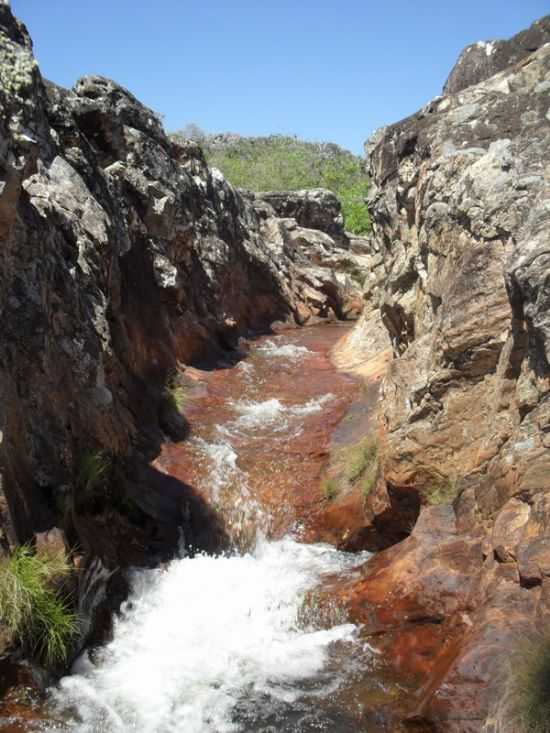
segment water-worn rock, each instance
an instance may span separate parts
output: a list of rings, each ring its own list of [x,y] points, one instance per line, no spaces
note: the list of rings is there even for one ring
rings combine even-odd
[[[450,652],[446,640],[424,679],[421,705],[411,703],[411,725],[431,725],[433,730],[460,733],[490,729],[490,719],[502,690],[502,670],[518,635],[550,621],[547,581],[548,497],[550,493],[550,321],[549,317],[550,133],[550,57],[548,17],[509,41],[466,52],[449,79],[446,96],[435,98],[414,116],[376,132],[365,146],[372,182],[369,203],[373,228],[365,293],[366,306],[353,339],[376,344],[381,322],[391,339],[393,358],[382,384],[379,404],[382,477],[365,501],[363,537],[368,548],[379,522],[392,514],[397,526],[401,509],[390,497],[410,493],[420,501],[420,527],[433,514],[430,505],[454,506],[455,524],[437,532],[439,541],[416,527],[410,539],[385,551],[366,571],[355,597],[370,601],[379,587],[389,617],[412,603],[428,618],[438,618],[442,639],[453,639]],[[417,653],[431,656],[434,646],[423,634],[417,636]],[[454,563],[463,563],[460,578],[451,589]],[[481,67],[476,54],[494,49]],[[388,600],[388,588],[404,589]],[[403,530],[409,518],[401,514]]]

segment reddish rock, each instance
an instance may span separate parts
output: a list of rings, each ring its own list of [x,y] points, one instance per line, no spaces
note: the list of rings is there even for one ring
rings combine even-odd
[[[550,577],[550,538],[546,537],[542,537],[522,546],[519,551],[517,560],[518,570],[522,585],[528,588],[537,585],[541,585],[544,578]]]
[[[367,165],[372,181],[369,202],[373,231],[368,252],[370,266],[364,293],[366,304],[362,319],[347,340],[359,361],[368,350],[380,353],[380,324],[390,339],[393,358],[380,387],[379,420],[381,479],[364,504],[365,527],[355,532],[367,537],[379,528],[382,518],[387,535],[405,517],[403,496],[425,507],[442,503],[446,509],[423,508],[411,537],[377,555],[345,589],[352,611],[381,641],[395,665],[417,672],[421,677],[416,698],[409,700],[408,726],[454,733],[476,733],[491,729],[491,717],[502,693],[507,660],[521,637],[534,627],[549,628],[547,539],[550,535],[550,336],[548,270],[548,181],[543,174],[549,160],[547,92],[550,80],[549,20],[545,18],[509,41],[477,45],[464,52],[448,83],[448,93],[429,102],[420,112],[379,131],[366,143]],[[415,634],[414,624],[433,629]]]
[[[522,586],[515,562],[501,564],[491,555],[483,559],[481,535],[458,532],[455,512],[450,505],[423,509],[416,526],[409,538],[375,556],[345,583],[329,585],[330,593],[335,593],[348,605],[352,618],[362,623],[371,643],[383,652],[383,658],[414,691],[399,701],[407,712],[400,711],[408,730],[427,729],[445,733],[479,733],[504,684],[502,671],[509,655],[523,635],[529,634],[537,613],[548,614],[550,607],[540,588],[526,591]],[[524,559],[539,557],[542,562],[548,549],[542,541]]]
[[[62,557],[66,554],[67,548],[67,544],[65,534],[59,527],[54,527],[49,530],[35,534],[35,544],[37,553],[58,557]]]
[[[263,386],[255,398],[264,401],[277,398],[283,405],[303,405],[323,395],[333,395],[323,405],[322,411],[313,411],[304,418],[303,428],[289,439],[288,431],[274,431],[268,427],[264,435],[260,425],[254,435],[240,439],[238,465],[246,474],[246,488],[269,519],[267,527],[261,517],[242,518],[242,487],[238,477],[214,498],[211,479],[212,464],[196,453],[196,444],[189,442],[175,444],[166,442],[155,464],[166,475],[194,487],[208,505],[216,502],[219,515],[232,538],[245,545],[255,533],[254,522],[258,522],[268,536],[279,537],[293,527],[304,541],[323,539],[337,541],[340,536],[326,521],[327,502],[323,495],[321,485],[329,454],[332,433],[344,416],[351,402],[359,396],[361,388],[358,380],[338,371],[329,358],[335,344],[349,329],[337,324],[311,327],[299,334],[299,345],[310,351],[300,361],[287,363],[254,355],[248,360],[255,370],[254,381]],[[201,372],[202,386],[190,393],[185,410],[194,436],[212,442],[219,441],[218,425],[229,423],[238,416],[232,406],[242,399],[247,386],[238,367]],[[272,337],[263,337],[260,342],[269,341]],[[346,522],[351,516],[351,512],[341,521]]]
[[[531,508],[527,503],[517,499],[512,499],[504,505],[495,518],[492,533],[492,544],[496,557],[502,562],[509,562],[516,560],[517,547],[520,543],[530,516]]]

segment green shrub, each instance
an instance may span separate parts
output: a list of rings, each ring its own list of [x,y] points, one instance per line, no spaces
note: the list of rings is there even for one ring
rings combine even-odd
[[[348,188],[343,187],[339,190],[334,192],[340,197],[345,224],[346,229],[355,234],[366,234],[370,229],[370,219],[365,200],[369,184],[365,181],[356,183]]]
[[[273,135],[261,138],[237,138],[222,145],[213,143],[206,136],[201,142],[209,165],[219,168],[233,185],[254,191],[293,190],[322,187],[333,191],[341,201],[346,230],[356,234],[366,233],[370,228],[369,216],[365,201],[368,189],[368,179],[364,171],[361,158],[333,144],[307,142],[290,136]]]
[[[550,733],[550,633],[544,636],[524,641],[511,656],[508,677],[497,718],[497,730],[502,733]]]
[[[48,665],[55,665],[66,661],[77,629],[76,618],[66,599],[53,589],[53,582],[68,574],[69,568],[64,555],[34,554],[29,545],[20,546],[10,557],[0,561],[0,619],[12,636]]]

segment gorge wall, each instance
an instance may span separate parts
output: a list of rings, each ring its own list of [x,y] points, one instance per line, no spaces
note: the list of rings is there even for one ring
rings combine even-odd
[[[372,349],[391,348],[394,355],[380,389],[378,433],[380,463],[379,480],[366,499],[348,494],[338,498],[329,510],[334,528],[343,517],[339,538],[343,546],[383,547],[414,529],[408,539],[381,552],[346,593],[355,614],[382,638],[405,667],[421,675],[421,692],[411,705],[408,727],[459,733],[494,730],[505,685],[506,664],[521,638],[547,629],[550,618],[550,238],[550,17],[509,41],[474,45],[465,50],[445,85],[445,92],[411,117],[376,132],[366,145],[367,163],[372,180],[369,206],[374,229],[365,291],[365,312],[343,351],[372,357]],[[350,538],[349,505],[355,500],[357,520]]]

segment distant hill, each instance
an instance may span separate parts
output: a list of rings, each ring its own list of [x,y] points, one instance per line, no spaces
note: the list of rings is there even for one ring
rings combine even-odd
[[[363,169],[361,158],[333,143],[317,143],[305,141],[291,136],[273,135],[265,137],[244,137],[231,133],[206,135],[195,125],[189,125],[179,133],[194,139],[202,145],[209,164],[218,168],[233,185],[256,191],[289,190],[322,187],[332,190],[341,199],[346,229],[356,234],[366,233],[370,226],[369,217],[365,201],[368,188],[368,179]]]

